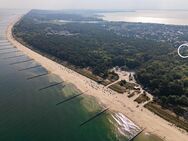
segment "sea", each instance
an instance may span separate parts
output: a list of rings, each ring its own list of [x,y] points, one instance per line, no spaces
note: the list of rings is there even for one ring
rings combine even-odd
[[[136,10],[132,11],[124,11],[108,12],[98,13],[103,20],[112,21],[132,22],[147,23],[167,24],[172,25],[188,25],[188,10]]]
[[[27,12],[23,10],[11,10],[1,9],[0,12],[0,114],[0,140],[3,141],[127,141],[142,129],[139,127],[124,115],[120,113],[109,111],[91,120],[88,120],[105,108],[100,104],[97,101],[94,97],[83,95],[76,97],[73,96],[83,93],[72,84],[65,82],[55,75],[50,73],[39,64],[15,48],[6,38],[5,33],[9,22],[13,20],[17,16],[23,15]],[[138,136],[134,141],[163,141],[155,136],[144,132]],[[84,124],[83,125],[85,121],[89,121]]]

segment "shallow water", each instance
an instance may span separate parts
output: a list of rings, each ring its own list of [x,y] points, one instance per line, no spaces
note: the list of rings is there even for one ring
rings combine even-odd
[[[86,141],[90,140],[93,141],[97,140],[101,141],[106,140],[117,140],[115,135],[110,128],[109,123],[107,119],[107,114],[96,119],[90,122],[81,128],[80,125],[81,123],[100,110],[101,108],[95,101],[95,99],[89,97],[83,96],[72,100],[67,102],[60,105],[55,105],[59,102],[63,100],[72,95],[79,93],[79,91],[71,85],[64,83],[65,87],[61,85],[41,91],[39,89],[54,83],[63,81],[56,76],[52,74],[42,77],[31,80],[27,80],[27,77],[33,76],[39,74],[46,72],[45,68],[40,68],[34,69],[27,71],[18,71],[18,69],[23,68],[34,65],[34,63],[24,63],[16,65],[9,65],[10,63],[15,62],[22,60],[25,60],[26,57],[20,57],[23,59],[0,59],[0,66],[0,111],[1,114],[0,119],[0,140],[6,141],[15,140],[36,140],[34,141],[41,140],[58,141],[61,140],[72,141],[81,140]],[[89,99],[90,104],[86,103]]]
[[[68,84],[65,82],[61,85],[56,86],[40,91],[40,89],[55,83],[63,81],[59,77],[52,74],[47,75],[29,80],[27,78],[45,73],[48,71],[44,68],[40,67],[22,71],[18,71],[26,68],[38,65],[35,61],[31,61],[23,63],[13,64],[14,63],[30,59],[20,52],[11,52],[16,50],[18,50],[7,42],[4,33],[7,23],[13,15],[18,13],[10,11],[6,13],[5,11],[0,14],[0,39],[0,49],[5,48],[12,48],[7,50],[0,50],[0,123],[0,140],[5,141],[24,141],[22,140],[31,141],[74,141],[126,141],[139,128],[132,128],[136,126],[120,114],[122,116],[117,117],[117,113],[113,113],[109,112],[89,122],[83,126],[79,125],[103,109],[101,105],[97,104],[95,98],[83,95],[60,105],[55,105],[58,103],[73,95],[81,93],[72,84]],[[139,141],[146,141],[147,136],[144,133],[134,140]],[[147,141],[160,141],[150,137]],[[15,58],[10,58],[14,56],[20,56]],[[116,115],[117,119],[112,117]]]
[[[41,91],[39,89],[54,83],[63,81],[56,76],[52,74],[31,80],[27,80],[28,77],[38,75],[47,71],[43,68],[37,68],[25,71],[18,71],[19,69],[28,67],[36,65],[36,63],[30,62],[12,65],[9,65],[13,62],[18,62],[22,60],[27,60],[27,57],[19,57],[19,59],[0,59],[0,104],[0,140],[6,141],[15,140],[36,140],[49,140],[57,141],[61,140],[72,141],[81,140],[85,141],[92,140],[90,141],[101,140],[117,140],[115,136],[111,131],[110,127],[108,124],[107,115],[102,116],[94,120],[82,127],[79,127],[81,123],[100,110],[102,108],[96,104],[95,99],[89,97],[83,96],[72,100],[66,103],[59,105],[55,105],[59,102],[72,95],[79,93],[79,91],[71,85],[64,83],[65,87],[61,85]],[[11,53],[11,55],[1,55],[0,57],[14,56],[21,53]],[[89,100],[90,104],[83,102]]]

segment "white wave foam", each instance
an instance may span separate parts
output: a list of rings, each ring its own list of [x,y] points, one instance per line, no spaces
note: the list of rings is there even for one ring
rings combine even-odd
[[[136,125],[129,119],[121,113],[115,113],[112,115],[113,119],[117,122],[117,128],[120,133],[121,134],[128,137],[132,137],[133,136],[140,131],[140,128]]]

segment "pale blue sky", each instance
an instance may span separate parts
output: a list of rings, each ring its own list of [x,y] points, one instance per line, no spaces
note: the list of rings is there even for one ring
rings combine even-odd
[[[187,9],[188,11],[188,0],[0,0],[0,8],[27,8],[32,9],[30,8],[47,9]]]

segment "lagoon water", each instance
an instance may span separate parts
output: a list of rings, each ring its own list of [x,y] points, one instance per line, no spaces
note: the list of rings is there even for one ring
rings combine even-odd
[[[39,91],[39,89],[62,81],[59,77],[52,74],[47,75],[29,80],[26,78],[42,74],[47,72],[46,68],[41,67],[25,70],[22,69],[39,65],[33,60],[23,63],[11,64],[30,59],[21,52],[14,52],[18,50],[12,46],[6,39],[5,35],[5,31],[9,21],[16,15],[22,14],[24,11],[4,10],[0,10],[0,84],[0,140],[3,141],[126,141],[137,132],[140,130],[135,124],[120,113],[115,113],[109,112],[95,119],[80,127],[80,124],[85,121],[90,117],[94,115],[102,109],[102,106],[98,104],[95,98],[85,95],[78,97],[60,105],[55,105],[58,103],[73,95],[81,93],[80,91],[71,84],[63,82],[63,84]],[[154,136],[143,133],[134,140],[137,141],[160,141],[160,139]]]
[[[133,22],[150,23],[166,24],[175,25],[188,25],[188,11],[184,11],[178,10],[180,11],[174,10],[140,10],[136,10],[136,11],[118,12],[112,12],[100,13],[98,14],[103,16],[101,17],[105,20],[110,21],[116,21]]]

